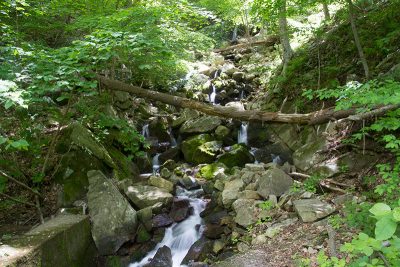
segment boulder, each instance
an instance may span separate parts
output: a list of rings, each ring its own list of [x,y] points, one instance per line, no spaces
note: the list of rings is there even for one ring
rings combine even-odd
[[[181,134],[206,133],[213,131],[217,126],[221,125],[221,120],[217,117],[205,116],[199,118],[191,120],[188,120],[181,126],[180,131]]]
[[[171,182],[159,176],[150,176],[149,180],[148,181],[149,185],[157,187],[165,190],[170,193],[173,192],[174,188],[174,184]]]
[[[174,199],[169,215],[175,222],[179,222],[184,220],[185,219],[189,216],[190,207],[190,203],[188,199]]]
[[[160,162],[166,162],[169,160],[179,161],[181,158],[181,152],[179,147],[172,147],[170,148],[164,152],[160,154],[159,158]]]
[[[206,224],[204,231],[204,236],[211,239],[217,239],[221,237],[221,236],[224,232],[224,227],[220,225],[216,224]]]
[[[176,128],[180,126],[185,122],[191,120],[192,120],[199,117],[199,112],[196,111],[192,109],[185,109],[181,112],[181,116],[173,120],[172,125],[173,128]]]
[[[202,261],[209,257],[213,250],[213,242],[204,237],[202,237],[191,246],[187,254],[184,259],[183,258],[182,264],[187,264],[192,261]]]
[[[58,205],[63,207],[70,206],[77,200],[84,198],[89,186],[87,172],[94,169],[102,170],[106,171],[106,166],[98,159],[92,155],[81,149],[77,149],[64,154],[60,162],[60,166],[58,170],[55,175],[55,181],[62,185],[62,189],[58,196]]]
[[[144,265],[144,267],[172,267],[173,265],[171,250],[169,247],[165,246],[159,248],[156,253],[152,259],[149,264]]]
[[[140,173],[138,166],[135,164],[126,156],[113,146],[108,146],[107,149],[116,167],[114,171],[115,173],[115,177],[120,180],[126,179],[130,179],[134,181],[139,181],[139,177]]]
[[[230,132],[230,129],[225,126],[221,125],[219,125],[215,130],[215,134],[218,140],[222,140],[228,136],[229,136]]]
[[[245,73],[243,72],[234,72],[232,75],[232,77],[235,81],[240,82],[244,81],[245,77]]]
[[[130,206],[129,202],[125,199],[111,180],[106,178],[100,171],[89,171],[88,174],[89,183],[88,198],[89,213],[92,223],[92,236],[101,255],[109,255],[115,253],[124,243],[132,238],[136,232],[137,222],[137,215],[135,210]]]
[[[325,160],[324,155],[316,152],[323,149],[324,149],[326,145],[326,140],[323,138],[319,138],[311,142],[304,145],[298,149],[293,153],[293,157],[294,165],[299,169],[303,171],[306,171],[317,165]]]
[[[240,192],[239,191],[238,198],[241,199],[250,199],[257,200],[261,199],[260,195],[256,192],[258,191],[248,190],[244,190]]]
[[[194,178],[187,175],[184,175],[183,177],[179,179],[178,183],[182,186],[188,190],[199,189],[201,187],[197,181]]]
[[[244,227],[246,227],[256,222],[257,220],[257,216],[256,218],[255,213],[256,205],[259,203],[253,199],[237,199],[237,200],[233,202],[232,206],[235,212],[236,212],[236,216],[234,217],[234,221],[238,224]]]
[[[288,191],[293,183],[293,179],[280,169],[276,167],[270,169],[263,173],[263,174],[258,180],[257,192],[264,198],[268,198],[270,194],[271,195],[280,196],[287,191]]]
[[[128,186],[124,191],[127,196],[135,205],[141,209],[152,206],[160,202],[163,206],[167,206],[173,201],[173,196],[165,190],[152,186],[138,185],[136,186]]]
[[[210,135],[206,134],[203,134],[195,136],[185,140],[182,144],[182,151],[184,155],[185,161],[196,164],[209,163],[213,162],[216,156],[215,152],[204,150],[207,147],[206,143],[213,141]]]
[[[174,222],[168,214],[157,214],[152,220],[152,227],[154,228],[165,227],[170,225],[174,223]]]
[[[137,211],[137,215],[138,219],[145,227],[147,231],[150,231],[152,228],[152,223],[153,212],[152,207],[147,207],[143,209]]]
[[[298,215],[304,223],[305,222],[313,222],[319,219],[321,219],[333,213],[336,210],[329,204],[321,201],[317,199],[302,199],[294,201],[294,208]]]
[[[224,187],[224,189],[222,193],[222,201],[225,208],[230,208],[230,207],[235,200],[238,199],[238,195],[239,193],[242,189],[244,185],[243,181],[240,179],[235,179],[237,180],[230,181],[226,181]]]
[[[217,161],[224,164],[229,168],[232,168],[236,166],[243,167],[246,163],[250,163],[254,162],[254,156],[250,153],[245,145],[241,144],[235,144],[234,146],[233,144],[231,151],[225,153],[220,156]]]

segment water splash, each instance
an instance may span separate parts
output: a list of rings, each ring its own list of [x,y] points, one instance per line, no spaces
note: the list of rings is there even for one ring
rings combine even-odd
[[[237,143],[239,144],[242,143],[247,145],[248,143],[248,123],[242,123],[240,129],[238,133],[238,139]]]
[[[179,223],[174,223],[173,225],[166,229],[163,240],[139,262],[130,264],[129,267],[142,267],[148,263],[151,258],[155,255],[158,249],[164,246],[168,246],[171,250],[173,263],[173,267],[180,267],[183,260],[190,248],[196,241],[200,239],[202,232],[202,228],[197,226],[202,225],[202,219],[199,214],[205,209],[206,203],[204,200],[196,198],[192,198],[192,192],[179,187],[177,195],[179,199],[189,199],[190,204],[193,209],[193,214],[183,221]]]
[[[168,131],[167,131],[170,137],[170,143],[171,147],[176,147],[178,143],[177,142],[176,138],[174,136],[171,128],[170,127]]]
[[[257,160],[255,155],[256,153],[259,149],[254,147],[251,147],[250,151],[249,151],[252,156],[253,154],[254,160],[255,158],[254,164],[259,164],[259,161]]]
[[[283,164],[283,161],[279,155],[271,154],[272,162],[276,164],[281,165]]]

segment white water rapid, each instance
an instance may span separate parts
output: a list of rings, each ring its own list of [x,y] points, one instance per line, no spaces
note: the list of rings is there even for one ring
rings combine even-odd
[[[241,127],[238,133],[238,139],[237,143],[239,144],[242,143],[247,145],[248,143],[248,134],[247,136],[248,129],[248,125],[247,123],[243,123],[242,122]]]
[[[202,219],[199,214],[205,209],[206,203],[204,200],[197,198],[193,198],[193,191],[189,191],[179,187],[179,191],[177,188],[177,197],[180,199],[189,199],[190,204],[193,209],[193,214],[191,215],[185,220],[179,223],[175,223],[166,230],[163,240],[139,262],[130,264],[129,267],[141,267],[148,263],[156,253],[158,249],[164,246],[168,246],[171,250],[173,263],[173,267],[180,267],[183,260],[190,248],[196,241],[200,239],[203,229],[197,226],[202,224]]]

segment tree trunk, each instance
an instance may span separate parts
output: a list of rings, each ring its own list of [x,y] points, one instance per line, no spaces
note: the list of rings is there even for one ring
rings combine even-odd
[[[286,0],[282,0],[280,1],[279,12],[279,33],[281,42],[283,49],[283,69],[282,74],[285,75],[289,60],[291,59],[293,55],[293,51],[290,44],[286,14]]]
[[[330,20],[330,14],[328,5],[326,0],[323,0],[323,9],[325,20]]]
[[[362,63],[364,70],[366,79],[369,79],[369,69],[366,57],[365,56],[361,44],[357,28],[355,22],[354,7],[352,1],[353,0],[346,0],[348,4],[348,8],[350,21],[353,34],[355,43],[359,54],[360,59]]]
[[[272,122],[298,124],[309,125],[322,124],[332,120],[336,120],[349,117],[356,114],[357,109],[353,109],[336,111],[332,108],[305,114],[286,114],[278,112],[266,112],[255,110],[239,110],[235,108],[216,105],[212,105],[165,93],[158,92],[131,85],[126,84],[120,81],[112,80],[97,74],[97,78],[101,85],[111,90],[123,91],[135,94],[136,96],[183,108],[193,109],[209,115],[235,119],[241,121],[251,121]],[[400,108],[400,104],[396,105],[391,105],[375,109],[371,116],[378,116],[383,114],[390,110]]]

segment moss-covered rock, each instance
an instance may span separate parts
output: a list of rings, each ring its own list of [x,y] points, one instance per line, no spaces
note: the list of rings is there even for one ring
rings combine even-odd
[[[189,120],[184,123],[181,127],[180,129],[180,133],[185,134],[201,133],[205,133],[213,131],[215,128],[221,124],[221,120],[219,118],[215,117],[208,116],[204,116],[193,120]]]
[[[225,153],[219,157],[218,162],[225,164],[228,168],[231,168],[235,166],[243,167],[246,163],[249,163],[254,162],[254,156],[250,153],[245,145],[241,144],[237,144],[232,147],[231,151]]]
[[[58,205],[66,207],[72,205],[73,202],[84,197],[87,191],[89,183],[88,184],[87,172],[90,170],[97,169],[105,171],[107,168],[104,163],[92,155],[89,154],[81,149],[76,149],[78,150],[73,150],[63,155],[59,168],[55,175],[56,182],[62,185],[62,189],[58,197]]]
[[[205,166],[200,169],[200,175],[204,178],[208,180],[212,180],[218,173],[224,173],[227,168],[223,163],[213,163]]]
[[[139,168],[126,156],[117,149],[114,147],[108,147],[107,149],[111,156],[113,161],[115,164],[116,168],[115,170],[116,178],[120,180],[127,179],[132,179],[133,181],[137,181],[140,173]]]
[[[185,161],[196,164],[207,163],[211,163],[215,159],[218,148],[223,145],[219,142],[213,142],[212,137],[207,134],[202,134],[190,138],[186,140],[182,143],[182,151],[184,155]]]
[[[230,132],[231,132],[229,128],[225,126],[221,125],[219,125],[215,130],[215,134],[218,140],[222,140],[226,138],[228,135],[229,137]]]

